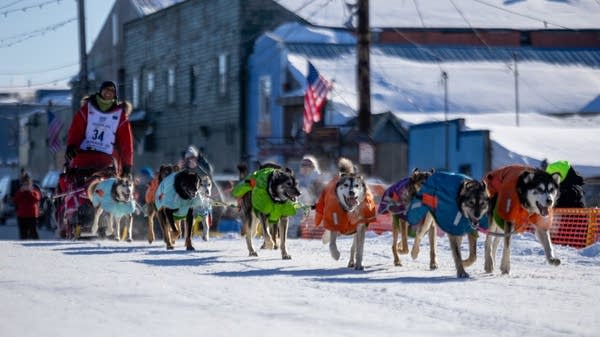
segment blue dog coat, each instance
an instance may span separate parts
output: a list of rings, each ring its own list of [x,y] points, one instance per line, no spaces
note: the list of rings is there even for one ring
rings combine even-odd
[[[452,235],[461,236],[471,232],[475,229],[469,219],[464,217],[458,206],[457,199],[460,189],[461,183],[465,180],[473,180],[464,174],[444,172],[434,172],[425,182],[416,196],[412,199],[407,212],[407,221],[412,225],[420,224],[423,220],[427,212],[431,212],[438,226],[447,233]],[[484,229],[488,229],[488,223],[487,214],[480,219],[479,226]]]
[[[114,216],[118,219],[126,215],[131,215],[135,209],[135,202],[133,198],[127,202],[121,202],[115,201],[112,197],[111,192],[113,185],[117,182],[117,178],[110,178],[102,181],[97,184],[94,189],[90,199],[95,208],[100,205],[100,207]]]

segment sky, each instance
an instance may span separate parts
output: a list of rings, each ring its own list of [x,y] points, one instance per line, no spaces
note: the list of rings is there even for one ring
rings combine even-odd
[[[30,83],[32,86],[41,85],[45,88],[54,88],[59,89],[68,88],[67,84],[70,78],[77,74],[79,70],[79,36],[77,18],[77,1],[73,0],[0,0],[0,91],[19,91],[27,88]],[[85,4],[86,14],[86,46],[89,51],[107,16],[115,0],[86,0]]]
[[[186,253],[182,240],[178,241],[174,250],[166,251],[164,243],[54,240],[50,232],[41,230],[41,241],[17,241],[16,223],[12,220],[5,226],[0,226],[0,332],[3,337],[85,337],[128,336],[161,337],[174,335],[267,337],[292,336],[330,337],[427,336],[584,337],[598,336],[600,329],[600,243],[581,250],[555,245],[556,254],[562,263],[557,268],[546,263],[541,246],[531,234],[515,235],[511,247],[511,275],[485,274],[483,268],[483,238],[478,239],[478,260],[467,270],[469,279],[457,279],[447,239],[438,237],[438,270],[429,270],[428,240],[423,240],[420,254],[415,261],[407,255],[401,255],[402,267],[393,266],[390,231],[379,236],[368,231],[365,245],[364,272],[346,268],[351,240],[346,235],[337,241],[342,257],[336,262],[320,240],[290,239],[287,244],[292,260],[282,260],[279,251],[258,250],[259,257],[248,257],[244,239],[232,233],[204,242],[197,238],[193,240],[196,251]],[[254,246],[262,242],[256,237]]]

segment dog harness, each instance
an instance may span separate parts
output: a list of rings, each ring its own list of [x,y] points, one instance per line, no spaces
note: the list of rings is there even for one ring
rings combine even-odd
[[[176,176],[178,172],[174,172],[162,180],[157,189],[155,195],[155,204],[157,209],[166,208],[176,210],[173,215],[179,218],[185,217],[190,208],[200,207],[207,201],[198,193],[192,198],[188,200],[182,198],[176,193],[174,184]]]
[[[109,178],[99,182],[95,187],[90,197],[90,199],[94,207],[100,207],[117,218],[127,215],[131,215],[135,209],[135,202],[132,197],[130,201],[124,202],[114,200],[111,192],[113,185],[117,183],[117,178]]]
[[[426,180],[417,194],[411,201],[407,214],[407,221],[412,225],[416,225],[421,223],[428,212],[431,212],[438,226],[445,232],[452,235],[461,236],[474,231],[473,225],[469,218],[465,217],[460,210],[457,201],[461,186],[464,180],[472,180],[472,178],[462,174],[446,172],[435,172]],[[483,216],[480,220],[479,227],[484,230],[488,228],[488,221],[487,216]]]
[[[275,168],[268,167],[256,171],[251,174],[233,188],[232,195],[236,198],[242,198],[246,193],[251,192],[251,202],[254,211],[267,215],[269,223],[276,223],[282,217],[295,215],[300,205],[289,200],[282,202],[275,202],[271,197],[268,191],[268,181]]]
[[[535,172],[532,168],[526,166],[516,165],[509,165],[493,171],[487,174],[484,179],[490,198],[497,196],[497,201],[494,210],[494,218],[501,220],[498,224],[502,229],[505,221],[511,222],[514,226],[515,231],[521,233],[525,231],[531,223],[545,229],[550,229],[552,222],[552,209],[549,210],[549,215],[545,217],[536,213],[530,214],[528,210],[522,206],[517,191],[517,184],[519,176],[525,172]]]
[[[346,212],[342,207],[336,195],[336,184],[340,178],[335,178],[328,184],[322,192],[316,205],[315,225],[318,226],[323,222],[325,229],[339,232],[345,235],[355,234],[358,224],[363,223],[368,226],[369,222],[375,220],[376,212],[376,206],[371,192],[367,189],[365,191],[365,199],[351,212]]]
[[[383,194],[377,210],[378,214],[392,213],[390,214],[395,215],[404,220],[406,220],[406,213],[407,209],[406,205],[402,202],[402,196],[408,188],[410,179],[409,177],[406,177],[387,188]]]

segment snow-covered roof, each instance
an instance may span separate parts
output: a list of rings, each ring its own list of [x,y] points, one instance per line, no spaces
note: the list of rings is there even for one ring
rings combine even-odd
[[[598,98],[600,91],[600,50],[586,49],[572,50],[495,47],[491,48],[431,47],[397,45],[371,46],[371,112],[375,114],[391,111],[408,125],[427,121],[444,120],[444,85],[441,72],[448,74],[448,118],[465,118],[467,128],[488,129],[495,144],[493,167],[516,162],[531,163],[546,158],[551,161],[561,159],[570,160],[585,176],[600,175],[600,157],[593,155],[600,146],[600,104]],[[285,43],[290,72],[298,82],[304,84],[309,60],[325,78],[333,81],[333,89],[329,96],[330,103],[326,117],[326,124],[340,124],[356,116],[358,100],[356,86],[356,47],[351,44],[331,44],[322,42],[331,38],[332,30],[324,37],[312,36],[299,26],[297,35],[289,31],[289,24],[286,35],[279,36]],[[518,68],[519,126],[516,126],[515,77],[512,55],[517,50],[519,54]],[[565,113],[579,113],[582,115],[565,118],[556,115]],[[303,41],[298,36],[310,37]],[[312,30],[314,36],[318,31]]]
[[[137,10],[141,16],[143,16],[151,14],[173,5],[177,3],[185,1],[186,0],[130,0],[133,5]]]
[[[600,4],[595,0],[531,0],[523,1],[487,0],[370,0],[370,26],[376,28],[404,27],[439,28],[494,28],[517,29],[600,29]],[[279,4],[303,18],[312,24],[329,27],[345,27],[351,13],[356,10],[345,4],[353,4],[357,1],[337,0],[317,0],[313,1],[299,0],[275,0]]]

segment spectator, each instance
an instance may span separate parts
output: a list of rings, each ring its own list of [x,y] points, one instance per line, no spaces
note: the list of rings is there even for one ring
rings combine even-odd
[[[18,223],[19,233],[19,238],[22,240],[33,239],[37,240],[39,238],[37,230],[37,224],[40,213],[40,208],[41,194],[39,190],[35,189],[31,177],[26,173],[21,176],[21,184],[13,199],[15,205]]]
[[[311,155],[304,155],[301,161],[298,175],[297,173],[298,186],[301,193],[299,201],[302,205],[311,206],[315,204],[324,186],[321,171],[320,171],[317,159]],[[297,212],[297,214],[291,219],[289,233],[290,237],[298,237],[302,220],[305,215],[301,212]]]
[[[557,208],[585,208],[585,202],[583,189],[584,180],[573,168],[568,161],[564,160],[549,163],[545,171],[551,174],[557,173],[560,175],[559,196],[558,200],[555,206]]]

